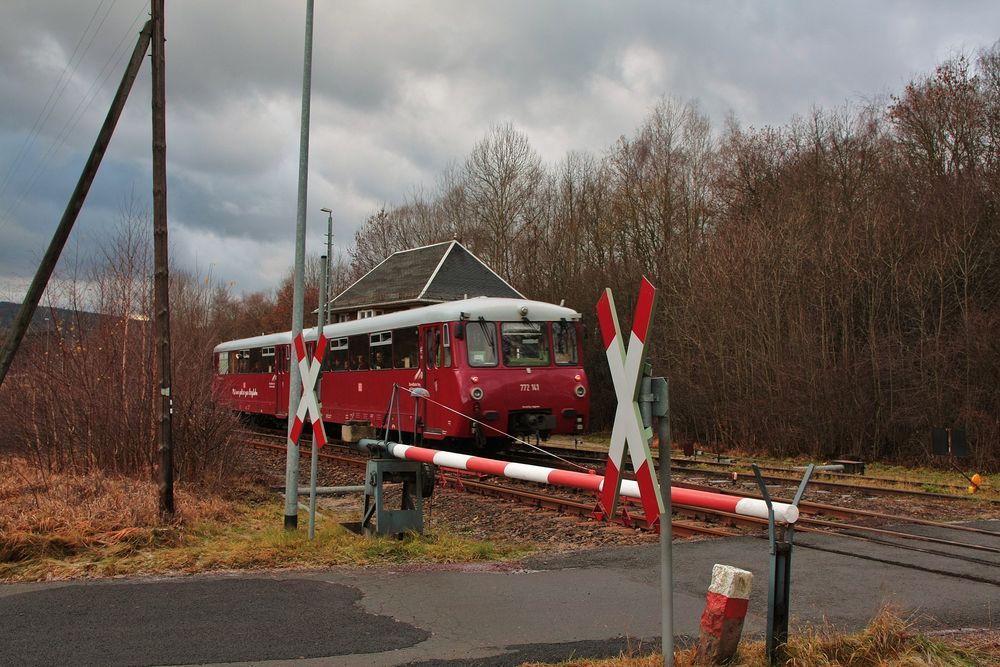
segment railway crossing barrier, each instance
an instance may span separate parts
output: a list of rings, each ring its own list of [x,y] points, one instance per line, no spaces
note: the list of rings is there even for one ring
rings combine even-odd
[[[379,454],[383,452],[394,458],[461,470],[466,470],[544,484],[580,489],[600,494],[607,483],[606,476],[527,464],[511,462],[375,439],[362,439],[350,446],[360,451]],[[767,519],[769,515],[768,505],[762,500],[677,487],[670,489],[671,499],[676,503],[720,510],[741,515]],[[783,503],[775,502],[770,505],[776,522],[795,523],[799,515],[797,507]],[[641,493],[639,485],[634,480],[620,480],[620,495],[639,499]]]
[[[768,511],[768,531],[770,556],[766,652],[771,665],[775,665],[783,662],[788,633],[788,628],[790,605],[790,589],[791,561],[794,531],[794,522],[785,524],[782,528],[780,537],[777,533],[774,506],[757,465],[752,463],[752,468]],[[804,474],[791,505],[796,511],[814,468],[813,464],[809,464]]]

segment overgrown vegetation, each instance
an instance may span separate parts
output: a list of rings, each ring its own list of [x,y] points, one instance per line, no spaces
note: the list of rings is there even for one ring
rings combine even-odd
[[[1000,648],[997,644],[997,633],[980,633],[962,645],[919,634],[892,609],[883,609],[861,633],[843,634],[827,628],[794,633],[787,647],[787,667],[991,667],[1000,657]],[[559,663],[560,667],[660,667],[664,662],[661,654],[641,655],[641,646],[634,654],[606,660],[570,660]],[[731,665],[735,667],[768,667],[764,642],[744,642]],[[695,648],[675,652],[675,666],[680,667],[695,666]],[[545,667],[544,663],[530,663],[522,667]]]
[[[1000,336],[1000,119],[1000,46],[973,59],[955,58],[914,81],[888,103],[816,113],[779,127],[744,128],[735,121],[714,129],[695,103],[664,99],[639,128],[599,155],[571,152],[558,165],[544,165],[524,135],[508,124],[495,127],[433,190],[374,213],[356,235],[352,261],[356,276],[396,250],[457,237],[529,297],[565,303],[586,314],[591,333],[585,362],[592,379],[595,428],[608,425],[614,401],[592,309],[603,286],[614,288],[621,311],[630,311],[643,273],[661,290],[651,359],[657,372],[671,375],[674,428],[682,438],[816,458],[851,455],[866,460],[926,461],[931,426],[965,426],[980,469],[1000,466]]]
[[[0,474],[0,582],[85,577],[166,573],[190,573],[214,570],[377,565],[405,563],[443,563],[487,561],[516,557],[526,552],[523,547],[478,542],[445,535],[412,536],[402,540],[365,538],[349,532],[336,522],[344,517],[318,517],[316,540],[310,541],[304,531],[290,532],[280,528],[282,508],[267,494],[245,487],[219,495],[207,495],[185,484],[177,488],[177,515],[166,525],[159,520],[154,482],[101,473],[40,474],[31,462],[7,458]]]
[[[51,300],[70,305],[71,319],[60,318],[54,310],[48,329],[30,331],[0,392],[0,430],[3,434],[2,448],[27,458],[43,474],[98,471],[142,477],[152,476],[156,458],[156,428],[159,380],[153,355],[155,344],[152,322],[152,261],[148,217],[133,206],[126,206],[115,234],[104,243],[104,254],[91,265],[52,283],[48,291]],[[177,479],[214,485],[228,476],[236,455],[231,434],[236,419],[230,412],[215,409],[211,399],[211,350],[221,337],[226,290],[178,271],[171,275],[173,438]]]

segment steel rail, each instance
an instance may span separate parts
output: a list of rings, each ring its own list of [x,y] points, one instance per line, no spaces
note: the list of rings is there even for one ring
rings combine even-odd
[[[913,489],[874,486],[855,483],[818,480],[813,477],[810,481],[810,486],[814,486],[837,489],[858,489],[867,491],[875,495],[914,495],[920,497],[966,500],[970,499],[1000,504],[1000,499],[971,498],[969,494],[934,493]],[[750,475],[745,466],[739,464],[697,460],[671,456],[671,463],[693,474],[706,475],[717,474],[721,471],[700,469],[692,466],[715,466],[726,472],[733,472],[737,468],[740,475]],[[561,456],[582,463],[599,464],[606,459],[607,453],[599,450],[585,450],[555,447],[549,447]],[[844,473],[818,471],[815,475],[839,477],[850,480],[864,480],[892,484],[916,486],[923,483],[913,480],[851,475]],[[770,474],[763,476],[765,480],[797,484],[800,478]],[[757,465],[762,470],[785,472],[795,472],[790,469],[774,466],[763,466]],[[965,491],[966,486],[951,484],[939,484],[935,486]],[[531,457],[531,452],[518,452],[518,456]],[[654,451],[652,455],[655,460],[659,459],[658,451]]]
[[[868,537],[842,532],[851,530],[900,539],[1000,554],[1000,548],[958,542],[881,528],[834,522],[807,516],[800,516],[801,530],[884,544],[908,550],[989,565],[996,564],[984,560]],[[561,510],[570,510],[583,516],[592,513],[593,505],[551,495],[471,480],[461,480],[452,470],[449,481],[458,488],[470,488],[531,501],[533,505]],[[674,508],[678,513],[707,520],[722,519],[734,526],[759,527],[767,524],[763,519],[707,508],[675,503]],[[933,527],[962,530],[966,527],[919,519],[912,519],[863,510],[859,510],[802,501],[800,508],[826,512],[835,511],[842,516],[863,516],[901,520]],[[343,456],[320,452],[320,458],[362,466],[366,459],[360,456]],[[730,533],[681,523],[681,530],[695,531],[698,535],[734,536]],[[275,450],[284,451],[284,445],[254,442],[254,446]],[[970,532],[1000,537],[1000,533],[973,528]],[[634,513],[633,518],[642,520],[641,513]],[[700,488],[696,485],[683,484],[689,488]]]
[[[1000,532],[980,528],[911,517],[907,517],[868,510],[838,506],[803,500],[798,504],[801,514],[816,515],[825,515],[848,519],[863,517],[882,519],[897,522],[902,521],[925,526],[978,534],[1000,538]],[[761,496],[747,492],[724,489],[716,489],[717,492],[729,495],[760,498]],[[698,489],[703,488],[699,485],[675,481],[675,485]],[[783,502],[792,502],[787,499],[773,498]]]
[[[540,507],[548,507],[558,510],[569,510],[581,516],[592,516],[594,508],[593,503],[585,503],[557,496],[549,495],[508,486],[467,480],[460,480],[453,476],[449,481],[457,487],[474,489],[485,494],[492,494],[501,497],[510,497],[533,501]],[[673,522],[674,530],[688,536],[733,537],[732,533],[709,527],[698,526],[694,524]],[[631,515],[645,523],[645,518],[640,512]]]

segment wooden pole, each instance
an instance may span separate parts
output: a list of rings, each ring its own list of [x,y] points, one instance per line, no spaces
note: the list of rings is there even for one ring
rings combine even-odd
[[[53,271],[89,191],[110,141],[130,91],[149,46],[151,33],[151,22],[147,22],[140,34],[130,60],[91,152],[46,252],[35,274],[11,328],[0,357],[0,387],[2,385]]]
[[[154,297],[153,302],[156,344],[158,349],[160,388],[158,443],[158,461],[159,511],[164,515],[174,514],[172,436],[171,357],[169,319],[169,295],[166,166],[164,18],[164,0],[151,0],[151,9],[153,28],[152,51],[152,131],[154,254]]]

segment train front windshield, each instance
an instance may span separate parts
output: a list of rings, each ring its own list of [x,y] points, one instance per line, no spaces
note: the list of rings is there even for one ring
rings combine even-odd
[[[470,366],[477,367],[497,366],[495,323],[482,320],[468,322],[466,335],[467,341],[468,359]]]
[[[504,365],[508,367],[543,366],[549,365],[549,351],[547,331],[543,323],[526,322],[505,322],[501,324],[501,343]]]
[[[505,367],[527,367],[548,366],[553,361],[558,365],[578,365],[576,324],[572,322],[501,322],[499,328],[499,342],[497,338],[497,322],[480,320],[469,322],[466,327],[466,344],[469,365],[473,367],[497,367],[501,356]]]

